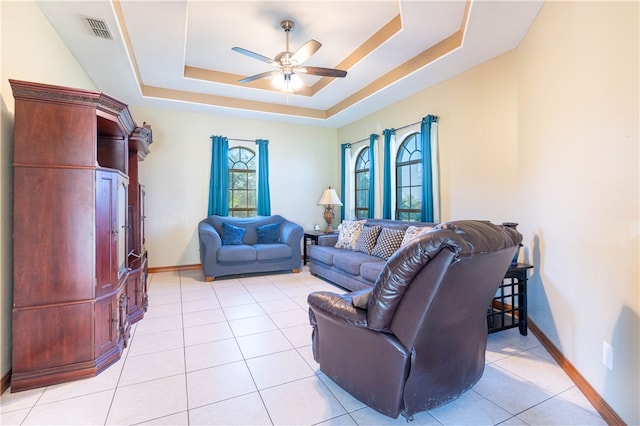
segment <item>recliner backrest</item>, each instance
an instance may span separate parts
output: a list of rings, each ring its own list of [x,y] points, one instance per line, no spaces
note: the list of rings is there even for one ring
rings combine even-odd
[[[398,251],[387,263],[373,289],[367,312],[367,323],[369,328],[393,334],[411,354],[411,362],[403,393],[404,412],[410,414],[437,406],[470,388],[481,376],[484,368],[487,333],[486,311],[523,237],[514,229],[479,221],[458,221],[439,225],[437,229]]]
[[[435,230],[402,248],[391,257],[381,272],[374,286],[368,306],[367,321],[370,329],[392,333],[392,323],[406,293],[418,275],[422,272],[420,283],[429,288],[421,290],[421,301],[419,305],[408,301],[403,303],[416,305],[416,309],[430,309],[427,300],[431,300],[441,284],[447,269],[461,256],[498,251],[510,248],[515,252],[515,248],[520,242],[522,237],[517,231],[483,221],[474,221],[469,220],[450,222],[439,225]],[[508,266],[506,263],[503,275]],[[437,257],[438,262],[433,263]]]
[[[411,243],[401,248],[388,260],[375,283],[368,306],[367,320],[369,328],[375,330],[389,332],[392,320],[401,301],[414,278],[440,251],[445,250],[458,253],[463,242],[454,232],[444,229],[431,232]]]

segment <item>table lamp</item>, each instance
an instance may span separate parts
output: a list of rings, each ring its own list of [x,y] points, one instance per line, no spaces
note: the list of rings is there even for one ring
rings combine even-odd
[[[326,226],[325,232],[329,233],[333,232],[331,225],[334,217],[333,205],[337,205],[342,206],[342,204],[334,189],[333,190],[330,186],[327,190],[326,188],[317,204],[325,207],[324,214],[324,218],[327,223],[327,228]]]

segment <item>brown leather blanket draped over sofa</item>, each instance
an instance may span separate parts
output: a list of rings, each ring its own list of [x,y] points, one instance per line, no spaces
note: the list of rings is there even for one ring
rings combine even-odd
[[[359,400],[383,414],[395,418],[401,413],[408,418],[420,411],[432,409],[456,399],[479,380],[484,371],[487,336],[486,311],[522,239],[516,230],[482,221],[457,221],[441,224],[433,231],[397,251],[386,263],[373,287],[342,295],[329,292],[313,292],[308,297],[310,321],[313,328],[313,354],[322,372]]]

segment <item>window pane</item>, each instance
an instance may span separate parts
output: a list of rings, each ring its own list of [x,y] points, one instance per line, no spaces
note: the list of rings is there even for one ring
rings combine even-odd
[[[422,179],[422,166],[421,162],[416,164],[412,164],[409,166],[410,170],[411,178],[411,184],[414,185],[421,185]]]
[[[403,140],[397,153],[396,172],[396,192],[397,196],[396,207],[396,219],[401,220],[414,221],[420,219],[420,210],[422,202],[422,173],[421,156],[419,134],[412,134]]]
[[[356,215],[357,219],[366,219],[368,216],[368,209],[363,209],[365,210],[356,210]]]
[[[256,189],[257,185],[256,166],[256,157],[255,152],[250,149],[243,147],[235,147],[229,149],[229,185],[230,189],[229,196],[229,215],[237,217],[248,217],[255,216],[256,212]]]
[[[397,204],[400,209],[406,209],[410,208],[410,189],[408,188],[402,188],[399,193],[398,195]]]
[[[411,190],[411,209],[418,210],[422,209],[421,208],[422,202],[421,203],[422,198],[422,194],[421,187],[412,187]]]
[[[246,189],[247,187],[247,175],[244,173],[233,173],[233,180],[232,187],[235,189]]]
[[[237,207],[237,203],[235,195],[235,191],[231,190],[229,193],[229,204],[230,208],[234,208]]]
[[[411,168],[408,164],[407,166],[402,166],[398,168],[397,186],[400,187],[407,186],[411,184],[411,178],[410,180],[411,174]]]
[[[357,189],[368,189],[369,187],[369,174],[367,173],[358,173],[356,176],[356,183]]]
[[[368,214],[369,180],[369,158],[370,148],[366,147],[360,151],[356,160],[355,183],[355,196],[356,218],[362,219],[367,218]]]

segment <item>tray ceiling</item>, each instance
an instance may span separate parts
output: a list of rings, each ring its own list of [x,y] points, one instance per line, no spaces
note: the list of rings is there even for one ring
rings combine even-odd
[[[129,104],[332,127],[339,127],[517,47],[542,5],[543,1],[423,1],[419,0],[289,1],[137,1],[130,0],[64,1],[47,0],[37,3],[99,90],[109,94]],[[232,51],[232,47],[238,46],[271,58],[285,50],[285,34],[279,24],[284,18],[296,23],[290,34],[290,50],[294,52],[311,38],[324,44],[304,65],[348,70],[345,79],[301,75],[305,87],[297,94],[278,92],[266,78],[246,84],[236,83],[241,78],[275,69],[270,65]],[[93,30],[87,18],[104,24],[105,29]]]

